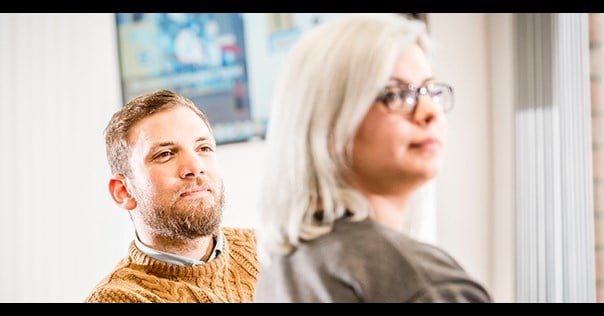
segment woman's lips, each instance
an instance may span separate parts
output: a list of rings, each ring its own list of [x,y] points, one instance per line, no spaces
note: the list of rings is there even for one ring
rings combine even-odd
[[[437,139],[433,138],[429,138],[420,142],[411,143],[410,146],[413,149],[426,150],[433,151],[439,149],[441,145],[439,141]]]

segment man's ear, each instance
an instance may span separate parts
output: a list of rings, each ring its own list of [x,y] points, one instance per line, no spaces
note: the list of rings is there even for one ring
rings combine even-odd
[[[135,209],[137,205],[137,203],[135,199],[128,191],[126,179],[123,175],[119,174],[114,174],[109,181],[109,191],[112,198],[116,203],[119,206],[124,209],[129,211]]]

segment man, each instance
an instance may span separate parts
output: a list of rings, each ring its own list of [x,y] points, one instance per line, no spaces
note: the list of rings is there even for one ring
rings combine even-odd
[[[208,119],[191,101],[171,91],[161,90],[133,99],[113,115],[105,130],[107,158],[113,175],[109,181],[110,195],[117,205],[129,212],[136,233],[127,255],[93,290],[86,298],[85,302],[252,302],[258,270],[255,235],[251,229],[221,227],[224,192],[216,157],[216,145]]]

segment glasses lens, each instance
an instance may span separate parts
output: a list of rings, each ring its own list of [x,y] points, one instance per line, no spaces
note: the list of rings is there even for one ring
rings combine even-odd
[[[453,104],[453,100],[452,89],[448,86],[444,84],[435,84],[430,91],[430,95],[434,103],[442,107],[443,111],[446,112],[450,110]]]
[[[428,86],[416,88],[410,85],[403,85],[396,87],[390,87],[385,89],[379,98],[380,101],[391,110],[403,113],[412,113],[418,101],[418,98],[420,94],[429,96],[433,102],[442,108],[445,113],[453,108],[453,92],[451,87],[442,83],[435,83]]]
[[[416,105],[417,101],[417,92],[416,90],[412,90],[408,88],[401,88],[400,94],[402,99],[405,101],[405,105],[411,110]]]
[[[412,92],[403,89],[397,88],[389,88],[384,91],[381,97],[382,103],[387,106],[390,110],[402,112],[406,112],[411,111],[415,103],[415,99]]]
[[[388,90],[384,92],[382,99],[385,104],[390,108],[396,107],[397,103],[400,103],[400,99],[398,94],[396,91]]]

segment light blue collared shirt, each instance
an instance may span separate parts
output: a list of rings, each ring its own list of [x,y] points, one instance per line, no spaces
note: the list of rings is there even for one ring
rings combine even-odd
[[[137,234],[135,240],[135,245],[140,251],[149,256],[159,261],[176,265],[183,266],[195,266],[204,264],[206,262],[199,260],[197,260],[182,256],[165,252],[151,248],[147,246],[142,243]],[[208,262],[214,259],[220,255],[223,249],[224,238],[222,231],[219,231],[218,235],[217,233],[216,244],[211,255],[208,260]]]

